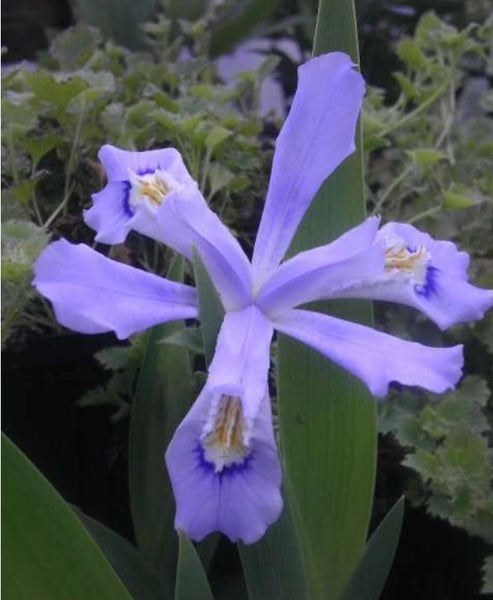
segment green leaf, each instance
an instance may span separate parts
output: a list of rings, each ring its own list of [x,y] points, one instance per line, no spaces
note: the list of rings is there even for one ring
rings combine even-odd
[[[452,190],[449,190],[444,193],[442,203],[444,208],[452,210],[459,210],[463,209],[468,208],[477,204],[477,202],[472,198],[462,193],[456,192]]]
[[[165,344],[181,346],[196,353],[203,353],[203,343],[201,330],[197,327],[184,327],[167,336],[158,342],[160,344]]]
[[[23,148],[30,154],[33,165],[33,169],[36,169],[40,159],[53,149],[62,143],[62,139],[59,135],[52,133],[45,133],[40,137],[33,137],[25,138],[22,142]]]
[[[194,272],[199,301],[199,310],[204,352],[206,364],[209,365],[214,354],[218,334],[224,315],[224,309],[220,299],[204,266],[196,249],[194,247],[193,256]]]
[[[33,91],[38,99],[54,106],[59,114],[63,112],[72,99],[73,99],[84,90],[87,89],[87,84],[79,78],[74,77],[66,80],[56,79],[55,76],[45,71],[39,70],[35,71],[25,71],[23,75],[29,88]]]
[[[173,577],[176,568],[177,540],[173,526],[175,507],[170,483],[164,461],[164,452],[176,428],[186,414],[193,397],[192,376],[187,349],[160,344],[160,340],[184,326],[178,322],[156,326],[147,333],[144,355],[131,414],[129,460],[129,482],[132,517],[138,546],[162,576],[167,587],[168,595],[172,595]],[[177,258],[170,269],[169,278],[179,281],[183,276],[183,259]]]
[[[428,62],[425,56],[414,41],[410,39],[403,39],[398,46],[398,56],[407,64],[408,68],[418,71],[425,71],[428,66]]]
[[[288,483],[293,495],[293,507],[306,541],[305,553],[312,591],[311,600],[329,600],[340,596],[357,564],[364,547],[371,510],[375,472],[376,440],[376,410],[374,401],[361,383],[317,353],[293,340],[280,336],[278,347],[278,391],[281,440],[286,466]],[[326,243],[364,219],[364,194],[360,132],[358,130],[356,152],[344,162],[322,187],[309,210],[290,249],[291,253]],[[315,54],[334,50],[345,51],[358,63],[358,55],[353,3],[334,0],[321,0],[315,38]],[[341,304],[320,303],[316,309],[353,321],[372,324],[371,303],[354,301]]]
[[[303,565],[302,548],[297,534],[290,504],[289,491],[285,489],[283,493],[284,501],[284,507],[280,519],[271,527],[260,541],[252,545],[238,545],[248,592],[249,600],[263,600],[269,598],[277,600],[304,600],[309,598],[306,576]]]
[[[265,22],[268,18],[280,4],[280,0],[249,0],[231,6],[224,21],[215,26],[212,32],[210,49],[212,56],[217,56],[231,51],[237,43],[249,36],[254,29]]]
[[[401,531],[404,512],[404,497],[402,496],[391,509],[371,536],[356,570],[342,596],[340,600],[378,600],[391,567],[397,547]]]
[[[134,598],[140,600],[163,600],[167,597],[163,585],[154,569],[140,552],[125,539],[106,526],[86,515],[76,507],[72,507],[76,514],[101,549],[112,566]]]
[[[131,600],[131,597],[97,545],[69,506],[27,458],[2,434],[2,588],[4,600],[86,600],[92,598],[99,598],[107,600]]]
[[[142,32],[139,24],[152,20],[157,4],[155,0],[106,0],[102,2],[98,0],[78,0],[77,5],[78,20],[98,27],[103,33],[106,38],[111,38],[120,44],[132,49],[139,49],[142,45]]]
[[[175,600],[214,600],[213,596],[200,560],[192,543],[184,534],[180,533],[179,538],[179,550],[177,571],[176,578],[176,585]]]
[[[414,150],[407,152],[416,167],[423,169],[428,169],[434,166],[438,162],[444,160],[448,158],[446,154],[440,151],[436,150],[432,148],[419,148]]]
[[[215,126],[210,132],[205,139],[205,145],[207,149],[211,152],[219,145],[232,135],[233,132],[221,126]]]

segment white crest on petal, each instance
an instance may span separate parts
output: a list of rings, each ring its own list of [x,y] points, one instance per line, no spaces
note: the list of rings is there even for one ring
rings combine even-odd
[[[140,175],[128,170],[130,186],[128,202],[130,207],[133,211],[142,206],[149,210],[154,215],[170,193],[178,191],[185,187],[185,184],[177,180],[168,172],[164,170],[158,169],[152,172]]]
[[[211,404],[211,408],[208,419],[203,428],[201,436],[201,444],[204,454],[204,460],[214,465],[216,473],[221,472],[225,467],[242,464],[251,451],[247,441],[246,431],[248,427],[244,417],[241,400],[239,397],[221,393]]]
[[[425,286],[427,281],[428,271],[431,261],[431,255],[428,249],[423,245],[413,248],[409,247],[403,239],[393,234],[389,235],[388,234],[379,236],[384,238],[385,246],[385,279],[410,281],[417,286]]]

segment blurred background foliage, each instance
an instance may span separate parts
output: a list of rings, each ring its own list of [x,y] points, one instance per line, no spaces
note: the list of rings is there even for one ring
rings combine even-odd
[[[96,154],[103,142],[140,150],[171,145],[179,149],[209,203],[223,218],[249,253],[265,193],[275,137],[283,120],[279,112],[259,113],[259,97],[263,80],[276,79],[283,89],[286,109],[294,91],[296,64],[284,43],[287,38],[303,58],[309,52],[315,18],[316,0],[170,1],[96,2],[92,0],[74,0],[73,4],[31,11],[25,2],[4,4],[4,62],[34,57],[48,29],[49,44],[32,63],[11,64],[2,72],[2,284],[2,345],[12,352],[25,346],[34,337],[61,333],[48,304],[31,289],[32,265],[48,240],[62,236],[73,242],[87,243],[117,260],[165,274],[171,258],[164,249],[133,233],[123,245],[108,247],[93,243],[93,232],[83,223],[82,210],[91,205],[90,194],[104,186],[104,176]],[[369,84],[363,115],[368,212],[390,220],[409,222],[441,239],[451,239],[471,254],[471,279],[480,286],[493,288],[493,19],[489,0],[415,0],[400,4],[371,0],[358,1],[362,70]],[[492,441],[493,313],[479,324],[458,326],[443,334],[409,308],[376,304],[377,325],[400,336],[435,345],[464,343],[466,361],[465,376],[458,390],[438,397],[416,389],[394,389],[381,405],[378,497],[395,499],[403,489],[410,502],[493,545]],[[128,416],[143,348],[137,336],[128,346],[105,349],[96,355],[108,374],[107,383],[84,394],[80,405],[111,405],[115,422]],[[255,68],[224,81],[215,58],[240,46],[253,35],[269,42]],[[202,352],[194,330],[186,330],[163,342],[186,347],[197,356]],[[22,25],[34,44],[19,47],[17,29]],[[485,567],[485,592],[493,590],[492,568]],[[385,512],[391,502],[382,500],[375,510]],[[77,23],[56,36],[51,29]]]

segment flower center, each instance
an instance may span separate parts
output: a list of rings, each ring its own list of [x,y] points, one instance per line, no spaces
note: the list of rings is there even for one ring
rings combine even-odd
[[[146,173],[142,175],[129,171],[129,180],[130,184],[129,203],[131,209],[135,211],[138,206],[144,205],[153,212],[157,211],[170,192],[180,189],[183,185],[165,171],[159,169],[151,173]]]
[[[249,448],[244,442],[245,421],[240,399],[237,397],[223,394],[220,399],[215,413],[212,418],[212,426],[208,432],[204,432],[201,443],[206,461],[213,464],[217,473],[234,464],[241,464],[249,453]]]
[[[421,286],[426,284],[428,269],[430,261],[430,252],[423,246],[414,249],[401,245],[394,245],[387,248],[385,252],[385,271],[390,274],[403,274],[411,278],[416,285]]]

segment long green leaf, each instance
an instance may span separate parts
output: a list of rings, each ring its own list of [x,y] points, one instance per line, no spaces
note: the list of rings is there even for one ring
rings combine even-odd
[[[214,600],[212,593],[199,557],[192,543],[184,534],[180,534],[179,539],[179,551],[177,572],[176,579],[176,585],[175,600]]]
[[[363,551],[371,509],[375,471],[376,439],[376,416],[374,403],[365,388],[351,376],[313,351],[280,335],[278,359],[279,366],[278,385],[281,436],[287,468],[288,484],[293,494],[294,506],[306,543],[305,550],[314,600],[336,598],[341,594]],[[292,253],[326,243],[364,219],[364,192],[360,133],[357,134],[358,149],[323,185],[306,216],[290,249]],[[315,54],[336,50],[348,52],[358,63],[358,54],[353,1],[321,0],[314,47]],[[353,321],[371,323],[371,307],[368,302],[321,303],[316,306],[317,310]]]
[[[250,600],[262,600],[271,598],[277,600],[309,600],[305,573],[303,567],[301,548],[290,508],[289,496],[285,491],[284,496],[284,508],[280,519],[269,529],[264,537],[258,543],[247,546],[239,544],[239,550]]]
[[[211,52],[212,56],[217,56],[232,51],[237,44],[248,37],[258,26],[262,25],[280,4],[280,0],[246,0],[240,3],[230,5],[230,8],[224,20],[214,27],[211,37]]]
[[[197,251],[194,248],[193,259],[195,280],[198,294],[202,336],[205,359],[207,366],[211,362],[214,354],[217,338],[224,315],[224,310],[218,294],[203,264]]]
[[[139,600],[168,600],[163,584],[156,572],[139,550],[134,547],[125,539],[108,527],[86,515],[76,507],[72,507],[84,526],[99,546],[114,569],[133,597]]]
[[[358,566],[342,596],[341,600],[378,600],[391,567],[399,539],[401,530],[404,512],[404,497],[402,496],[394,505],[371,536]]]
[[[86,600],[92,598],[99,598],[107,600],[131,600],[131,597],[100,549],[69,506],[30,461],[2,433],[2,597],[6,600]]]
[[[132,517],[138,546],[162,576],[167,588],[168,594],[172,596],[173,578],[176,569],[177,539],[173,526],[175,507],[170,483],[164,461],[164,452],[177,426],[185,415],[193,397],[192,375],[187,349],[157,343],[183,326],[177,322],[154,327],[147,335],[146,347],[131,413],[129,459],[129,482]],[[176,259],[169,273],[171,279],[180,280],[183,275],[183,259]]]
[[[106,37],[111,38],[118,43],[132,49],[138,49],[142,47],[143,37],[139,26],[153,17],[157,8],[157,0],[71,0],[75,7],[75,12],[78,20],[98,27]]]

